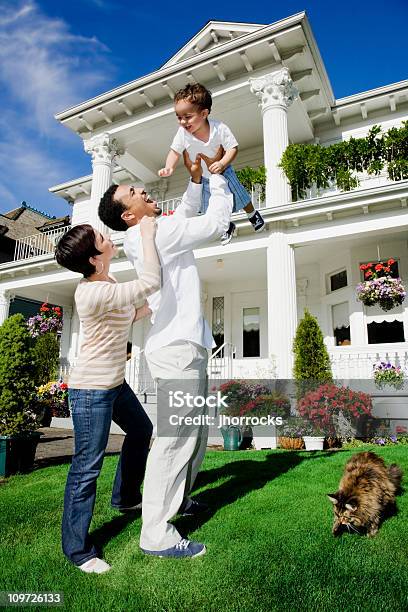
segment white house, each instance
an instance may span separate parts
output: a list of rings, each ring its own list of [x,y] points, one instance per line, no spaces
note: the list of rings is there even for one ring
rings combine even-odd
[[[212,243],[195,253],[202,283],[202,307],[220,346],[209,367],[214,376],[292,377],[292,342],[299,317],[306,306],[319,320],[333,364],[334,375],[341,378],[370,377],[374,361],[387,356],[392,362],[408,366],[408,302],[386,313],[374,307],[365,307],[356,298],[355,287],[361,279],[359,265],[370,260],[395,258],[402,279],[408,279],[407,221],[408,181],[389,181],[386,173],[375,176],[361,175],[360,186],[348,192],[310,190],[306,199],[292,201],[287,180],[277,165],[288,143],[319,143],[324,145],[366,135],[371,125],[378,124],[386,130],[408,119],[408,80],[336,100],[306,15],[300,13],[269,25],[211,21],[158,70],[57,114],[56,119],[79,136],[92,161],[92,174],[50,188],[51,192],[72,204],[72,224],[89,222],[102,230],[97,214],[99,199],[111,182],[144,185],[169,211],[176,206],[188,180],[185,169],[181,165],[170,179],[158,179],[157,172],[163,163],[177,125],[172,102],[174,92],[189,82],[203,82],[213,93],[213,116],[228,123],[241,145],[235,168],[265,164],[267,174],[266,195],[263,202],[253,193],[267,224],[266,231],[255,235],[245,215],[236,213],[237,235],[228,246]],[[63,306],[62,358],[67,364],[75,361],[80,345],[80,324],[72,302],[78,276],[59,267],[53,259],[53,245],[63,229],[49,232],[47,244],[25,238],[16,251],[15,261],[0,265],[0,322],[7,317],[10,300],[15,296],[49,301]],[[132,360],[128,362],[127,379],[139,391],[149,386],[142,350],[148,322],[135,323],[132,334]],[[135,277],[121,247],[123,236],[119,232],[112,235],[120,250],[111,270],[120,282]]]

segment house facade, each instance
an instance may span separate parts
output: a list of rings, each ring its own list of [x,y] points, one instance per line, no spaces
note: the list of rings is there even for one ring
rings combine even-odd
[[[286,178],[278,164],[289,143],[317,143],[328,145],[355,137],[364,137],[372,125],[380,125],[384,131],[408,119],[408,80],[335,100],[331,85],[306,15],[301,13],[269,25],[210,22],[160,69],[58,114],[55,119],[77,134],[89,155],[93,173],[50,188],[51,192],[72,204],[72,225],[87,222],[106,232],[96,214],[100,197],[112,182],[142,185],[162,204],[165,213],[177,207],[189,177],[181,164],[170,179],[158,179],[157,170],[162,167],[177,125],[173,107],[174,92],[189,82],[201,82],[213,92],[213,117],[227,122],[240,144],[235,168],[265,166],[267,179],[264,198],[255,184],[253,192],[255,206],[261,208],[267,230],[255,235],[245,214],[234,214],[237,234],[227,247],[212,242],[195,253],[202,284],[202,309],[213,330],[218,349],[210,361],[210,374],[221,377],[292,378],[292,343],[298,321],[306,307],[318,318],[331,358],[335,378],[371,378],[373,365],[380,357],[408,367],[408,301],[388,312],[363,305],[356,297],[356,286],[361,280],[360,264],[373,260],[395,259],[401,279],[408,279],[408,180],[391,181],[386,174],[360,176],[360,185],[350,191],[308,189],[301,199],[293,198]],[[63,306],[64,322],[61,343],[61,357],[67,367],[74,362],[79,351],[81,330],[72,299],[79,276],[59,267],[53,258],[53,245],[65,227],[49,231],[49,244],[40,253],[17,248],[14,261],[0,264],[0,322],[7,317],[12,297],[48,301]],[[146,389],[150,383],[142,352],[149,321],[135,323],[132,332],[132,359],[128,361],[127,378],[136,390]],[[136,274],[124,256],[122,233],[111,234],[119,249],[111,269],[119,282],[132,279]]]

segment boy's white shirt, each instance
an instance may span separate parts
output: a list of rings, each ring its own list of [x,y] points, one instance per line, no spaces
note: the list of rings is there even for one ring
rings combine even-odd
[[[201,203],[202,185],[190,182],[180,204],[173,215],[157,219],[156,243],[162,267],[162,289],[147,299],[152,312],[151,320],[153,324],[145,343],[145,353],[148,354],[178,340],[190,341],[209,349],[215,346],[210,328],[202,313],[200,280],[194,257],[193,250],[219,237],[228,229],[233,203],[233,198],[223,175],[210,175],[210,188],[211,194],[206,214],[197,216]],[[143,251],[139,225],[134,225],[125,232],[124,249],[127,257],[139,274],[143,260]]]
[[[225,150],[228,150],[238,146],[238,142],[229,127],[221,121],[209,119],[210,133],[208,141],[204,142],[198,139],[180,126],[175,136],[170,148],[181,155],[185,149],[187,151],[191,160],[194,160],[198,153],[202,153],[210,157],[214,157],[218,151],[219,146],[222,145]],[[211,175],[205,163],[202,162],[203,175],[208,179]]]

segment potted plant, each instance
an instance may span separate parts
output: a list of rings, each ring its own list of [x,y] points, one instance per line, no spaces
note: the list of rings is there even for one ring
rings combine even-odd
[[[302,435],[305,445],[305,449],[308,451],[323,450],[324,446],[324,443],[327,432],[324,428],[313,422],[305,422],[302,427]]]
[[[40,418],[42,427],[48,427],[51,423],[52,417],[65,418],[70,416],[68,401],[68,385],[61,380],[59,381],[52,381],[40,386],[37,390],[36,398],[39,411],[43,414]]]
[[[385,312],[403,303],[406,296],[405,288],[400,278],[394,278],[391,276],[392,272],[392,267],[395,263],[395,259],[389,259],[386,263],[380,261],[375,264],[371,262],[369,263],[360,265],[360,269],[364,274],[364,281],[358,284],[356,290],[358,299],[366,306],[372,306],[378,304]]]
[[[307,421],[311,422],[315,428],[329,437],[345,438],[354,437],[357,431],[372,413],[372,400],[370,395],[352,390],[347,387],[338,386],[332,383],[327,383],[305,394],[298,402],[298,414]]]
[[[261,394],[266,394],[270,391],[266,385],[250,383],[248,380],[229,380],[219,386],[218,389],[221,394],[226,397],[226,401],[228,408],[223,409],[222,414],[230,418],[240,417],[242,408]],[[241,437],[240,448],[248,448],[252,439],[252,430],[250,425],[240,425]],[[226,438],[223,433],[225,447]],[[230,446],[228,442],[227,446]]]
[[[265,417],[279,417],[284,420],[290,414],[290,401],[286,396],[278,391],[269,392],[257,395],[241,408],[240,416],[245,417],[250,419],[254,445],[257,450],[265,448],[276,448],[277,444],[276,429],[274,425],[268,426],[262,424],[262,420],[266,420]]]
[[[402,389],[404,385],[404,372],[400,366],[393,365],[389,362],[381,361],[373,365],[373,373],[376,386],[380,389],[384,389],[388,385],[398,390]]]
[[[278,439],[278,443],[281,448],[289,450],[301,450],[304,448],[303,433],[303,418],[292,416],[285,420],[282,426],[277,427],[279,437]]]
[[[28,331],[23,315],[17,314],[8,318],[0,327],[0,470],[0,476],[7,476],[13,473],[27,471],[32,468],[34,460],[36,448],[40,435],[36,430],[39,428],[38,415],[35,410],[35,383],[34,379],[35,367],[33,356],[32,340]]]

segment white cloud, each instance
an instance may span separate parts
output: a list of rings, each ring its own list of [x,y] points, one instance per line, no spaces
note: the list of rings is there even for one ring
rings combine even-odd
[[[13,104],[21,105],[32,117],[42,134],[54,132],[56,124],[52,114],[76,103],[93,94],[97,87],[101,87],[110,75],[111,68],[106,59],[107,48],[95,37],[87,37],[72,33],[66,23],[61,19],[49,17],[41,13],[38,7],[32,1],[17,9],[6,7],[0,1],[0,10],[2,17],[0,24],[0,81],[3,89],[10,97]]]
[[[19,182],[20,194],[22,190],[22,181],[27,183],[27,195],[22,198],[30,201],[30,182],[36,180],[36,188],[44,186],[44,199],[48,197],[47,188],[54,183],[64,179],[63,168],[66,160],[53,154],[51,143],[55,142],[55,150],[62,151],[64,142],[72,155],[72,135],[55,121],[54,114],[92,96],[105,89],[113,74],[113,68],[107,47],[94,36],[88,37],[73,31],[64,20],[44,14],[33,0],[24,1],[17,7],[4,0],[0,0],[0,85],[1,95],[0,132],[0,205],[3,210],[13,191],[13,183]],[[71,177],[75,172],[67,163],[65,177]],[[78,138],[78,152],[82,149]]]

